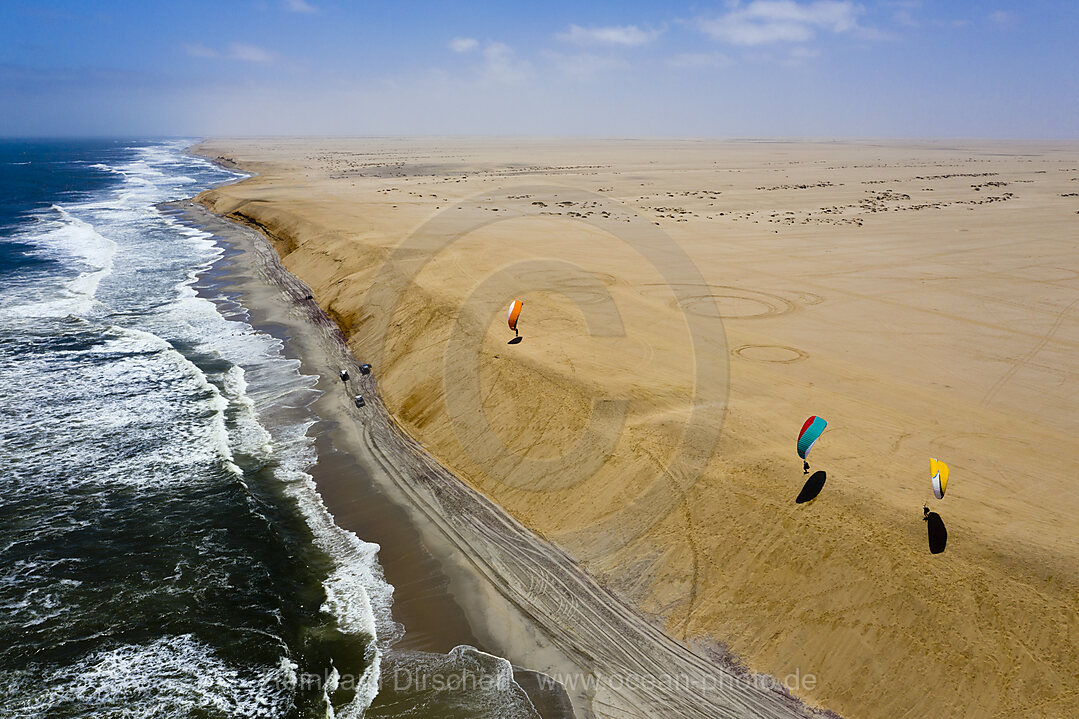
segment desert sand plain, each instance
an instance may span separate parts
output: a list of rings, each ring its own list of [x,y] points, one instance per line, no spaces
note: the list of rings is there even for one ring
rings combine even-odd
[[[728,650],[756,672],[801,677],[793,693],[850,717],[1066,717],[1079,712],[1079,428],[1079,144],[1041,142],[811,142],[355,138],[214,140],[194,150],[258,175],[199,196],[210,209],[265,230],[290,271],[313,287],[315,300],[340,322],[358,359],[374,363],[385,402],[400,425],[461,478],[572,555],[608,588],[631,601],[676,638],[707,650]],[[809,461],[828,475],[815,500],[797,503],[806,479],[793,444],[804,419],[815,413],[830,422]],[[929,554],[922,503],[940,513],[949,534],[945,552]],[[931,455],[951,464],[947,497],[933,500],[927,473]],[[505,324],[505,310],[514,297],[524,300],[518,344]]]

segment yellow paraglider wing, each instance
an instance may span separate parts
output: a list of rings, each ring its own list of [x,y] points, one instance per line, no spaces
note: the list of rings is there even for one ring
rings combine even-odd
[[[930,467],[931,483],[934,495],[938,499],[942,499],[946,491],[948,479],[949,469],[944,462],[934,458],[930,458]]]

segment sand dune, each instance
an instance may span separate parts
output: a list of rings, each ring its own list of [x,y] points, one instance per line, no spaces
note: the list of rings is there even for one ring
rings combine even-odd
[[[815,678],[794,692],[851,717],[938,716],[1069,716],[1079,713],[1079,492],[1071,475],[1079,455],[1079,146],[1042,144],[659,142],[649,141],[242,140],[205,143],[197,150],[261,174],[199,197],[212,210],[264,228],[291,271],[311,286],[319,303],[341,324],[357,357],[374,359],[387,407],[402,427],[463,478],[530,527],[563,547],[607,587],[658,619],[674,638],[707,646],[727,645],[755,671]],[[795,503],[806,479],[792,445],[808,414],[823,415],[831,424],[810,460],[828,475],[816,500]],[[953,479],[944,501],[930,501],[949,530],[946,552],[930,555],[920,505],[929,499],[928,456],[948,460]],[[524,300],[520,344],[510,345],[503,312],[513,296]]]

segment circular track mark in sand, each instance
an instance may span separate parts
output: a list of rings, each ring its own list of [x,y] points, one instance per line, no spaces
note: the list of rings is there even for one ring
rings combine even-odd
[[[533,287],[541,287],[551,292],[561,294],[577,304],[593,304],[610,301],[609,295],[601,289],[596,287],[596,283],[600,283],[606,286],[613,286],[617,280],[612,274],[582,270],[584,274],[591,275],[591,278],[560,274],[550,270],[532,270],[517,274],[518,278],[526,285]],[[594,277],[595,283],[591,282]]]
[[[795,363],[809,358],[808,353],[793,347],[777,345],[744,345],[732,350],[732,354],[741,358],[753,361],[775,363]]]
[[[683,296],[680,306],[684,311],[709,317],[713,316],[717,307],[722,319],[756,319],[781,315],[794,311],[797,307],[794,302],[777,294],[756,290],[724,285],[707,286],[693,285],[682,289],[706,290],[698,295]],[[670,290],[655,286],[646,286],[642,294],[655,297],[669,297]]]
[[[734,287],[720,287],[710,294],[687,298],[680,304],[685,311],[708,315],[710,310],[714,314],[712,302],[718,307],[720,315],[723,319],[757,319],[785,314],[794,310],[796,306],[793,302],[778,295],[765,292]]]

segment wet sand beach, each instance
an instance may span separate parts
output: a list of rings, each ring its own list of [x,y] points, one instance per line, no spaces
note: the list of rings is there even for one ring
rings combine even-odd
[[[492,585],[554,650],[526,667],[556,672],[560,662],[601,673],[726,675],[728,651],[754,671],[793,680],[795,695],[848,716],[1064,717],[1079,712],[1079,496],[1072,473],[1079,459],[1079,147],[1073,143],[359,139],[223,140],[201,143],[194,151],[258,175],[198,196],[209,210],[264,232],[288,269],[340,328],[353,358],[376,365],[359,386],[379,391],[358,439],[370,448],[394,448],[384,464],[423,480],[396,482],[416,523],[466,542],[438,557],[459,600],[452,556],[470,557],[487,597]],[[603,716],[720,715],[710,701],[739,717],[799,711],[789,699],[732,685],[721,691],[607,691],[573,702]],[[797,431],[809,414],[830,421],[805,474],[793,448]],[[929,491],[928,457],[944,459],[953,468],[948,495],[938,502]],[[921,506],[927,501],[948,533],[944,551],[932,554]],[[469,633],[492,648],[508,621],[477,623],[461,600]],[[523,299],[520,343],[511,345],[504,312],[512,299]],[[346,502],[350,489],[330,483],[327,501]]]

